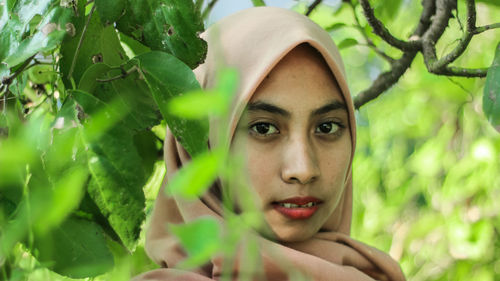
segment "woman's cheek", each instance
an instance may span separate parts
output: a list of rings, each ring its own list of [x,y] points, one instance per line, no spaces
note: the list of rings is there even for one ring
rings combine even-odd
[[[272,187],[278,184],[276,181],[279,174],[276,170],[278,166],[278,161],[277,157],[272,149],[263,149],[260,144],[252,144],[250,140],[247,145],[247,163],[250,181],[252,186],[261,199],[265,199],[267,192],[271,191]]]

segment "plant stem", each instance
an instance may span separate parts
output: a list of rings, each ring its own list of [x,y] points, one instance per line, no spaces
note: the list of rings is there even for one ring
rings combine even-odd
[[[97,82],[110,82],[116,80],[121,79],[126,77],[132,73],[139,70],[137,66],[133,66],[132,68],[126,71],[122,71],[122,74],[121,74],[117,76],[106,79],[96,79]]]
[[[323,0],[315,0],[308,8],[305,14],[307,16],[309,16],[312,12],[322,1]]]
[[[73,60],[67,77],[69,79],[71,79],[73,73],[77,58],[83,42],[87,29],[96,6],[94,5],[93,5],[89,13],[86,23],[84,27],[77,46],[76,50],[74,54]]]

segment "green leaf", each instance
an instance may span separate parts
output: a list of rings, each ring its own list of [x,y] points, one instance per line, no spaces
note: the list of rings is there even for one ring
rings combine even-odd
[[[102,22],[106,25],[110,24],[117,21],[125,12],[127,1],[125,0],[95,0],[96,9],[100,16]]]
[[[46,235],[35,239],[35,247],[38,252],[37,259],[54,271],[62,275],[68,276],[72,278],[80,278],[93,277],[104,273],[112,269],[114,263],[112,255],[106,244],[105,236],[101,228],[94,222],[76,218],[70,218],[62,224]]]
[[[128,7],[126,13],[117,23],[117,29],[139,41],[153,50],[160,50],[172,54],[194,69],[198,65],[204,61],[207,48],[206,42],[199,38],[198,34],[204,30],[203,22],[199,11],[194,6],[193,1],[177,0],[128,0]]]
[[[122,44],[126,46],[124,48],[126,51],[127,47],[130,49],[131,53],[129,57],[131,58],[147,52],[150,52],[151,50],[150,48],[142,44],[138,41],[127,35],[121,32],[119,32],[119,37]]]
[[[69,20],[71,16],[72,10],[67,8],[55,7],[47,14],[41,23],[40,28],[33,36],[30,36],[22,41],[16,46],[12,44],[7,48],[14,51],[7,56],[4,61],[9,67],[13,67],[23,62],[30,57],[41,51],[48,51],[54,49],[62,40],[66,34],[66,25],[69,24]]]
[[[133,138],[134,134],[119,120],[114,123],[106,130],[98,135],[93,135],[91,139],[87,137],[88,130],[84,130],[83,140],[87,148],[88,166],[92,176],[88,189],[89,194],[99,208],[101,212],[108,220],[111,226],[126,247],[131,250],[134,248],[140,232],[140,226],[145,218],[144,210],[145,206],[145,200],[142,188],[146,181],[146,177],[143,168],[140,164],[142,160],[135,146]],[[90,95],[80,91],[74,91],[73,93],[84,113],[88,115],[87,119],[92,119],[98,109],[109,108],[110,106]],[[109,116],[113,114],[111,110],[105,110]]]
[[[488,120],[495,129],[500,133],[500,42],[497,46],[494,59],[492,64],[488,70],[486,78],[486,82],[484,87],[483,102],[483,110]]]
[[[349,48],[350,47],[358,44],[358,41],[352,38],[349,38],[345,39],[338,44],[338,48],[341,49]]]
[[[57,76],[58,78],[56,70],[55,72],[52,65],[36,65],[34,66],[29,68],[28,73],[30,81],[31,81],[36,84],[43,84],[50,83],[56,81]]]
[[[210,116],[224,116],[227,112],[229,108],[238,84],[238,74],[236,70],[232,69],[223,69],[219,74],[216,85],[216,88],[211,91],[196,90],[174,98],[169,102],[168,107],[169,112],[180,117],[191,119],[195,119],[206,118]]]
[[[253,6],[255,7],[262,6],[266,6],[265,2],[262,0],[252,0]]]
[[[169,127],[178,140],[192,157],[207,150],[208,132],[208,120],[186,120],[175,116],[168,111],[168,103],[171,98],[175,97],[187,92],[200,89],[200,87],[191,69],[179,60],[173,56],[162,52],[155,51],[143,54],[135,58],[140,62],[140,66],[153,97]]]
[[[220,248],[221,242],[220,238],[221,234],[220,227],[217,221],[213,218],[200,218],[189,223],[180,225],[169,224],[169,230],[180,240],[181,244],[188,254],[188,258],[182,262],[181,267],[192,268],[203,264],[210,260],[213,255]]]
[[[344,27],[347,26],[345,23],[336,23],[326,28],[327,31],[333,31]]]
[[[180,117],[191,119],[196,119],[207,118],[210,114],[221,115],[226,111],[226,103],[217,92],[209,91],[197,90],[175,98],[168,103],[168,110],[170,113]]]
[[[87,21],[85,14],[85,1],[78,1],[78,16],[73,17],[72,21],[76,31],[73,37],[68,36],[63,42],[60,51],[61,55],[60,64],[64,84],[68,89],[72,88],[69,75],[74,79],[76,85],[78,85],[82,76],[91,65],[101,62],[112,67],[121,65],[127,61],[127,57],[124,50],[121,46],[115,29],[113,25],[104,27],[99,18],[98,12],[96,10],[90,20],[76,59],[74,63],[75,53],[77,49],[84,27]],[[69,73],[73,64],[73,72]]]
[[[170,195],[178,195],[186,199],[191,200],[196,199],[204,193],[216,179],[221,164],[224,158],[224,154],[216,150],[214,151],[208,151],[196,157],[179,171],[172,180],[170,180],[165,191]]]
[[[80,90],[90,93],[99,99],[109,103],[115,101],[120,103],[123,108],[128,114],[125,116],[124,125],[136,131],[139,131],[153,126],[159,123],[161,119],[161,115],[145,81],[141,79],[138,71],[133,72],[126,77],[108,82],[98,82],[97,79],[107,79],[121,75],[121,71],[110,67],[102,63],[98,63],[89,67],[82,77],[78,86]],[[132,69],[135,61],[131,61],[122,67],[125,69]]]

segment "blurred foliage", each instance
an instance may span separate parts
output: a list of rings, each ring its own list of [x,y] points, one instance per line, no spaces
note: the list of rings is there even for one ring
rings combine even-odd
[[[217,88],[207,94],[201,90],[191,70],[203,61],[207,46],[197,35],[204,29],[200,15],[201,1],[147,0],[142,1],[0,0],[0,75],[2,82],[0,99],[0,280],[123,280],[156,267],[144,252],[144,225],[166,171],[162,159],[162,144],[167,123],[177,138],[195,158],[171,183],[168,192],[189,198],[203,192],[217,175],[228,181],[242,178],[239,164],[222,150],[206,151],[207,129],[206,115],[223,117],[237,83],[237,74],[230,70],[221,74]],[[500,205],[495,201],[500,192],[500,136],[489,123],[498,126],[498,99],[488,97],[492,89],[498,89],[499,29],[476,36],[458,64],[477,68],[491,65],[487,79],[444,78],[429,74],[419,57],[397,86],[358,111],[358,138],[354,169],[354,210],[352,236],[389,253],[399,262],[410,280],[500,280]],[[258,272],[258,247],[247,233],[250,228],[260,228],[261,218],[250,200],[241,202],[245,211],[241,215],[227,214],[224,232],[214,220],[203,218],[190,224],[169,226],[192,256],[183,264],[187,267],[202,264],[217,250],[230,256],[245,238],[245,263]],[[366,38],[354,28],[353,12],[359,16],[361,25],[370,31],[359,10],[339,1],[334,5],[320,5],[310,16],[330,33],[341,50],[353,94],[363,90],[388,64],[364,45]],[[420,1],[373,1],[376,14],[398,37],[409,35],[421,9]],[[498,1],[484,0],[477,3],[479,25],[500,21]],[[453,20],[440,43],[438,52],[451,49],[461,35],[460,22]],[[391,55],[399,52],[368,32],[371,40]],[[238,182],[243,199],[253,195],[244,182]],[[306,3],[300,3],[294,9],[305,12]],[[455,17],[465,23],[464,14]],[[465,3],[459,0],[459,11]],[[221,138],[220,146],[228,145]],[[256,6],[264,1],[253,1]]]

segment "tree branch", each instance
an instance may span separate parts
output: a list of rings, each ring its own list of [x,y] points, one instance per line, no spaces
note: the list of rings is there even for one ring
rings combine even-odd
[[[391,66],[390,70],[383,73],[378,76],[369,88],[361,92],[355,96],[354,101],[354,105],[357,110],[363,105],[372,100],[376,98],[395,84],[410,66],[418,51],[409,51],[404,53],[402,57],[394,62]]]
[[[363,9],[366,18],[368,22],[372,28],[375,34],[382,38],[385,41],[392,46],[404,51],[411,51],[419,49],[419,45],[415,42],[411,41],[408,42],[395,38],[388,30],[375,16],[373,8],[369,4],[368,0],[360,0],[360,3]]]
[[[391,65],[391,69],[379,75],[368,89],[365,90],[355,96],[354,101],[355,108],[358,109],[365,104],[379,96],[397,82],[410,66],[418,51],[414,50],[412,51],[405,51],[400,59],[394,61]],[[412,35],[417,38],[414,41],[417,46],[421,43],[420,38],[430,26],[431,22],[431,18],[435,12],[434,0],[423,0],[422,3],[423,7],[423,11],[420,17],[419,23]]]
[[[485,77],[487,69],[481,68],[477,69],[473,69],[450,66],[448,65],[453,62],[464,52],[471,40],[476,28],[475,24],[476,20],[475,0],[467,0],[467,20],[466,29],[463,36],[460,40],[459,44],[448,54],[438,60],[436,54],[436,50],[435,45],[444,32],[452,15],[451,10],[456,7],[456,1],[450,0],[437,0],[437,11],[431,26],[425,34],[422,41],[423,49],[424,61],[429,72],[439,75],[470,77]]]
[[[125,71],[124,69],[121,69],[122,73],[121,74],[114,77],[113,77],[106,79],[96,79],[97,82],[102,82],[102,83],[106,82],[110,82],[116,80],[125,78],[132,73],[139,70],[140,69],[136,66],[134,66],[129,69],[130,70]]]
[[[5,90],[8,91],[9,86],[17,76],[25,70],[30,64],[36,55],[37,54],[34,54],[25,61],[15,72],[8,76],[4,77],[2,77],[1,82],[1,87],[0,96],[1,96],[3,91]]]
[[[435,45],[444,32],[447,26],[448,26],[448,22],[451,16],[452,2],[454,0],[436,0],[436,13],[429,28],[425,33],[422,39],[422,52],[424,57],[424,61],[429,72],[438,74],[442,71],[444,67],[437,68],[435,64],[437,60]]]
[[[323,0],[314,0],[314,1],[308,8],[305,14],[307,16],[309,16],[312,12],[322,1]]]
[[[365,32],[364,28],[363,28],[357,15],[355,11],[355,8],[353,4],[349,1],[348,3],[351,8],[352,13],[354,18],[356,22],[355,28],[361,33],[365,40],[366,41],[366,45],[369,47],[376,53],[391,64],[395,62],[395,59],[384,52],[375,45]]]
[[[463,54],[470,42],[473,36],[473,33],[476,28],[475,23],[476,23],[476,19],[475,0],[467,0],[467,22],[466,29],[463,35],[458,44],[451,52],[435,62],[432,67],[436,69],[442,69],[452,62],[456,60],[459,56]]]
[[[477,27],[474,31],[474,35],[481,33],[485,31],[497,28],[500,28],[500,22],[499,22],[497,23],[496,23],[488,25]]]

